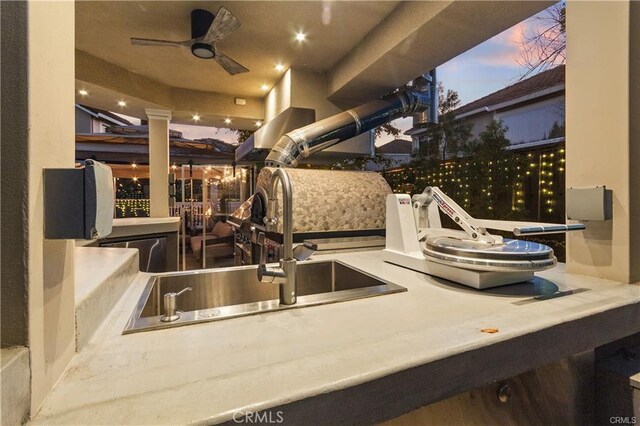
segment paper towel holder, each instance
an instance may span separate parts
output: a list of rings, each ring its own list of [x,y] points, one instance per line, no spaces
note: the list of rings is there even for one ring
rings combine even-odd
[[[586,187],[569,187],[566,192],[566,208],[567,218],[571,220],[588,221],[604,221],[612,219],[612,190],[607,189],[605,185],[600,186]]]
[[[61,169],[44,169],[44,239],[84,239],[88,240],[105,237],[111,233],[113,224],[114,204],[113,179],[111,168],[104,164],[94,160],[85,160],[84,167]]]

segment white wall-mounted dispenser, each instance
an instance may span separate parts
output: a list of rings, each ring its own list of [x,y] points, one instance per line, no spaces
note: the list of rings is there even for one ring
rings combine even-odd
[[[113,224],[114,204],[113,179],[111,168],[104,164],[93,160],[86,160],[84,167],[72,169],[44,169],[44,233],[46,239],[94,239],[106,237],[111,233]]]
[[[568,188],[566,192],[566,208],[567,218],[571,220],[588,221],[603,221],[612,219],[612,191],[607,189],[605,185],[592,187]]]

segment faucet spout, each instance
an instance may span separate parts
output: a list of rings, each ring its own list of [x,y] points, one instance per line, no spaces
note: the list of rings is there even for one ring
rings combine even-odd
[[[279,296],[280,304],[289,305],[296,303],[296,270],[297,262],[293,255],[293,247],[292,186],[287,172],[283,168],[278,168],[272,174],[270,184],[270,197],[267,209],[267,216],[264,220],[267,227],[273,229],[278,222],[277,213],[277,196],[278,182],[282,188],[283,216],[282,222],[283,232],[283,257],[280,261],[279,267],[266,267],[265,233],[260,233],[258,237],[258,243],[260,247],[260,262],[257,273],[259,282],[275,283],[279,285]]]
[[[279,168],[272,173],[270,184],[270,197],[267,210],[267,218],[264,220],[270,222],[271,227],[278,223],[277,214],[277,188],[279,182],[282,189],[283,216],[282,220],[283,234],[283,244],[284,248],[283,259],[288,260],[293,259],[293,239],[292,224],[293,226],[292,189],[291,182],[286,170]]]

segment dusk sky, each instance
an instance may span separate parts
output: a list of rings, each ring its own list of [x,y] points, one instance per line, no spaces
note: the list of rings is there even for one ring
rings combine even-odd
[[[463,105],[473,101],[516,82],[525,70],[517,61],[520,57],[521,45],[525,34],[530,34],[539,22],[535,17],[531,17],[462,54],[437,68],[438,80],[442,82],[445,88],[457,91]],[[193,139],[207,137],[216,138],[231,142],[236,142],[236,135],[227,129],[198,126],[171,124],[172,128],[183,132],[185,137]],[[411,128],[411,118],[395,120],[394,124],[403,131]],[[381,146],[390,141],[394,138],[386,135],[376,139],[376,146]],[[403,134],[401,138],[410,139]]]
[[[517,62],[520,57],[523,34],[530,34],[536,24],[535,18],[530,18],[462,54],[437,68],[437,76],[446,89],[452,89],[458,92],[462,106],[516,82],[526,69]]]
[[[519,62],[524,36],[531,34],[540,23],[536,17],[547,13],[544,11],[539,14],[527,19],[497,35],[483,43],[465,52],[437,68],[437,78],[443,84],[444,88],[457,91],[461,102],[461,106],[515,83],[526,70]],[[395,120],[394,124],[403,131],[412,127],[411,118]],[[376,146],[384,145],[395,138],[385,135],[376,140]],[[407,135],[401,135],[402,139],[410,139]]]

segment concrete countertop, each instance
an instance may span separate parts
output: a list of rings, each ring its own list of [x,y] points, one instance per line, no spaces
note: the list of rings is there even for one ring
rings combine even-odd
[[[132,258],[137,256],[137,249],[96,247],[76,247],[74,252],[75,262],[75,300],[76,306],[80,304],[84,301],[107,279],[116,271],[128,262]]]
[[[639,390],[640,392],[640,373],[633,375],[630,379],[631,386]]]
[[[5,425],[17,425],[22,424],[28,418],[30,403],[30,379],[31,375],[30,366],[29,349],[25,347],[0,348],[0,380],[2,387],[5,391],[0,393],[0,424]]]
[[[75,266],[74,271],[75,291],[76,343],[77,350],[82,350],[105,319],[110,313],[115,305],[125,293],[139,272],[139,254],[137,249],[96,247],[75,247],[74,254]]]
[[[159,218],[141,217],[139,218],[119,218],[113,220],[113,229],[111,234],[106,237],[109,238],[117,238],[125,236],[131,236],[155,234],[174,232],[178,232],[180,225],[180,217],[163,217]]]
[[[127,335],[121,333],[150,275],[141,272],[85,349],[77,354],[34,420],[34,424],[207,424],[228,421],[240,413],[281,407],[285,422],[299,423],[318,416],[328,423],[369,423],[396,416],[421,406],[501,378],[508,377],[640,331],[640,286],[565,273],[564,264],[540,274],[536,285],[522,284],[481,292],[382,262],[380,250],[329,256],[407,288],[408,292],[327,305],[278,312]],[[561,297],[536,300],[537,291],[552,286],[568,293]],[[481,328],[498,328],[498,333],[486,334]]]
[[[180,219],[179,217],[160,217],[156,218],[152,217],[130,217],[128,218],[117,218],[113,220],[113,226],[116,227],[129,226],[150,225],[179,223]]]

